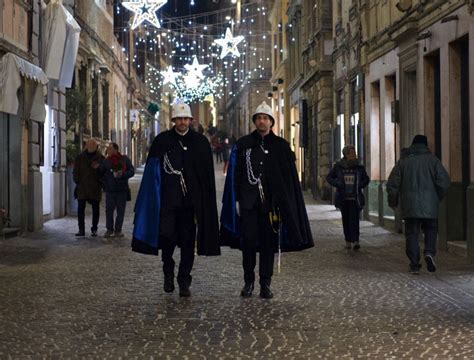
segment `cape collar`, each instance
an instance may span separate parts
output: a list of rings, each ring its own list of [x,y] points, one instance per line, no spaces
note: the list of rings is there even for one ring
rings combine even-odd
[[[188,141],[192,139],[194,131],[190,128],[189,127],[185,134],[179,134],[174,125],[173,127],[170,131],[172,135],[172,137],[176,139],[177,140],[181,140]]]
[[[262,138],[262,137],[257,130],[254,130],[251,134],[252,138],[253,138],[259,142],[263,141],[266,142],[273,139],[274,136],[275,138],[275,136],[271,129],[270,132]]]
[[[179,133],[176,129],[175,125],[173,128],[176,134],[177,134],[182,137],[186,136],[189,132],[190,131],[189,127],[183,135],[183,133]]]
[[[247,135],[244,136],[238,140],[236,144],[239,149],[245,149],[259,146],[262,144],[262,140],[265,145],[265,147],[270,146],[275,143],[275,141],[277,137],[272,131],[262,139],[261,135],[260,135],[256,130],[251,133]]]

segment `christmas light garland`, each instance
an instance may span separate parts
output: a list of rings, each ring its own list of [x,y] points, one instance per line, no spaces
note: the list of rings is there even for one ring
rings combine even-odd
[[[123,32],[136,29],[136,18],[141,15],[143,26],[137,34],[138,38],[134,41],[136,46],[142,45],[140,49],[136,48],[132,61],[136,62],[138,54],[145,54],[147,59],[151,52],[160,58],[164,57],[169,59],[167,63],[176,64],[177,59],[181,62],[189,62],[193,58],[193,64],[183,65],[187,71],[175,72],[170,64],[164,71],[153,70],[147,65],[146,81],[150,94],[166,94],[165,86],[177,96],[190,101],[196,100],[201,101],[212,93],[217,97],[223,96],[223,88],[239,81],[241,89],[253,79],[264,78],[271,63],[271,57],[262,52],[267,51],[269,34],[267,30],[256,30],[247,28],[259,17],[267,15],[268,9],[262,6],[256,6],[250,11],[255,4],[242,4],[242,16],[239,27],[241,32],[246,30],[245,39],[242,35],[233,37],[230,27],[234,25],[234,20],[227,15],[225,21],[209,24],[200,24],[195,20],[220,13],[226,9],[205,13],[180,17],[172,17],[162,14],[161,19],[162,24],[174,25],[175,29],[152,29],[146,22],[156,25],[144,15],[151,12],[150,8],[139,9],[135,6],[139,3],[155,7],[161,2],[160,8],[167,0],[135,0],[121,3],[133,3],[136,9],[134,21],[130,28],[123,28]],[[223,73],[216,76],[204,76],[203,72],[206,67],[212,68],[213,65]],[[225,25],[226,36],[217,40],[210,32],[216,33]],[[200,68],[192,67],[198,58],[210,65],[199,65]],[[273,36],[284,31],[280,25],[277,31],[270,32]],[[231,91],[227,91],[228,96],[236,96]],[[241,50],[237,49],[237,44],[240,44]],[[250,62],[250,57],[257,58]],[[236,6],[227,9],[232,11]],[[220,58],[222,63],[215,62]],[[153,13],[156,18],[156,8]],[[225,59],[228,54],[233,55]],[[278,50],[283,53],[283,48]],[[117,12],[121,11],[117,6]],[[124,47],[122,51],[127,52]],[[135,66],[140,67],[140,63]]]
[[[163,86],[167,85],[174,90],[176,97],[181,99],[185,102],[202,101],[208,96],[211,95],[218,97],[222,97],[222,91],[220,91],[224,83],[222,75],[212,76],[205,76],[203,73],[204,69],[208,67],[208,65],[200,65],[195,55],[192,64],[187,64],[183,67],[188,71],[184,74],[180,72],[174,72],[171,66],[168,67],[166,71],[159,72],[162,78],[161,85]]]

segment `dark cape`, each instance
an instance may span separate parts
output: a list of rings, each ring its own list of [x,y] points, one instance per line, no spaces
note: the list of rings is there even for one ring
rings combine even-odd
[[[135,206],[134,231],[133,230],[132,250],[140,253],[158,255],[158,251],[161,247],[159,236],[162,176],[161,172],[163,155],[174,147],[181,146],[178,141],[179,139],[187,149],[184,153],[184,169],[187,189],[190,195],[196,217],[197,229],[197,255],[220,255],[220,249],[218,233],[218,220],[213,160],[210,145],[206,137],[190,129],[185,136],[178,135],[174,129],[156,135],[149,152],[147,162]]]
[[[270,189],[274,206],[278,207],[281,213],[282,223],[280,246],[282,252],[305,250],[314,246],[312,235],[295,163],[295,156],[288,143],[283,138],[276,136],[271,132],[265,138],[265,147],[268,151],[264,166],[264,175]],[[241,239],[239,225],[239,219],[236,209],[236,184],[235,171],[239,155],[243,157],[246,149],[259,147],[261,139],[257,131],[239,139],[233,147],[230,156],[222,203],[220,235],[221,245],[236,248],[241,248]]]

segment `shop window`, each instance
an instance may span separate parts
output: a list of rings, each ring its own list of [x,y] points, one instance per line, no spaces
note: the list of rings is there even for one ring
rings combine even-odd
[[[359,91],[358,80],[351,81],[351,109],[350,124],[349,131],[350,143],[355,146],[357,154],[362,157],[361,140],[361,135],[360,116],[359,112],[360,104]]]
[[[103,123],[103,137],[108,140],[110,138],[109,129],[109,86],[108,82],[104,82],[102,86],[102,100],[103,104],[102,108],[103,112],[102,111]]]
[[[344,107],[344,92],[345,91],[341,90],[337,92],[336,107],[337,115],[336,120],[335,135],[335,139],[334,160],[335,160],[341,157],[343,147],[345,146],[345,130]]]

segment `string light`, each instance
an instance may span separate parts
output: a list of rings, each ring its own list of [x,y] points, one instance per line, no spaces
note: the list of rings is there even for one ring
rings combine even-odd
[[[261,24],[268,11],[263,7],[257,8],[254,3],[242,4],[243,17],[238,22],[240,33],[245,33],[246,37],[240,36],[233,37],[229,24],[233,27],[234,21],[231,17],[227,17],[224,22],[226,11],[234,11],[235,7],[211,12],[179,17],[161,16],[159,22],[168,28],[156,31],[145,25],[145,34],[135,37],[133,43],[138,44],[134,50],[135,55],[133,61],[137,69],[144,69],[147,84],[150,88],[149,93],[161,96],[166,93],[168,88],[178,96],[188,99],[203,99],[206,95],[201,95],[213,88],[218,98],[225,93],[231,96],[237,96],[241,88],[250,83],[251,79],[261,79],[268,76],[271,60],[265,53],[272,45],[268,43],[268,31],[264,29],[254,28],[255,23]],[[168,64],[174,64],[177,71],[182,65],[176,66],[179,61],[188,62],[184,66],[183,72],[173,72],[173,66]],[[151,61],[164,71],[150,70],[152,65],[144,64],[143,59],[145,55],[145,61]],[[209,24],[204,22],[213,14],[222,20]],[[211,75],[207,76],[203,75],[204,69],[208,75],[212,66],[216,66],[217,76]],[[220,28],[226,36],[216,40],[212,34],[218,33]],[[284,32],[282,24],[278,24],[277,32],[272,31],[272,36]],[[223,59],[230,54],[230,61],[225,63],[217,59]],[[146,3],[150,4],[166,0],[148,0]],[[274,49],[279,52],[284,52],[278,45],[274,45]],[[219,44],[219,41],[240,40],[234,44],[230,41]],[[130,26],[123,30],[130,31],[134,29]],[[129,49],[122,48],[125,55]],[[118,27],[116,31],[122,31],[122,27]],[[240,44],[241,51],[236,47]],[[116,11],[120,13],[119,5]],[[234,61],[235,56],[240,59]],[[199,64],[199,68],[192,66]],[[199,19],[204,20],[200,24]]]

